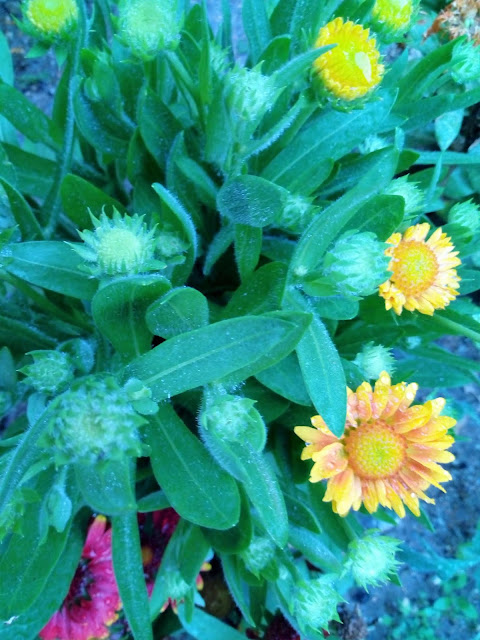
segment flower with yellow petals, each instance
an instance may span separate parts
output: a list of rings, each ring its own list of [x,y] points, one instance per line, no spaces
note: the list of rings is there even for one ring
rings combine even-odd
[[[350,21],[344,22],[342,18],[338,17],[320,29],[315,45],[317,48],[333,44],[337,45],[322,55],[314,61],[314,68],[326,88],[336,97],[347,101],[351,101],[366,94],[380,83],[385,67],[379,63],[380,54],[376,46],[375,38],[369,38],[369,30]]]
[[[388,280],[379,287],[379,293],[384,298],[387,310],[392,308],[399,316],[404,308],[410,311],[416,310],[431,316],[435,309],[444,309],[458,294],[460,278],[454,268],[462,263],[448,236],[439,227],[427,241],[424,241],[431,227],[427,222],[409,227],[403,234],[394,233],[386,241],[390,246],[384,253],[391,258],[388,269],[393,273]]]
[[[380,505],[393,510],[401,517],[405,516],[404,503],[416,516],[420,515],[419,498],[430,503],[435,502],[424,493],[431,484],[444,491],[440,484],[452,478],[438,463],[450,463],[455,457],[446,450],[453,444],[454,438],[446,432],[457,422],[452,418],[440,415],[445,403],[444,398],[437,398],[420,405],[412,405],[419,385],[401,383],[392,386],[389,374],[382,372],[373,390],[369,383],[363,382],[354,392],[347,388],[348,401],[345,432],[339,439],[329,430],[321,416],[313,416],[311,420],[313,427],[301,426],[295,427],[295,433],[308,444],[302,451],[302,459],[312,459],[314,464],[311,470],[310,482],[328,481],[324,501],[331,502],[334,512],[344,517],[351,509],[358,510],[363,503],[370,514],[375,512]]]

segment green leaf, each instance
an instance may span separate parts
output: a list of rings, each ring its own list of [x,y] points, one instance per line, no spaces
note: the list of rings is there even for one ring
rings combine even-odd
[[[136,511],[132,511],[112,517],[112,554],[115,576],[124,612],[133,636],[135,640],[153,640],[152,626],[150,620],[150,612],[142,559],[139,530]]]
[[[284,500],[272,466],[264,454],[260,453],[254,449],[250,442],[237,440],[233,442],[222,438],[217,431],[207,429],[201,424],[201,434],[207,446],[217,460],[224,468],[241,482],[260,519],[267,533],[280,548],[284,548],[288,535],[288,520]]]
[[[285,398],[300,405],[311,406],[311,401],[304,383],[297,356],[293,352],[285,358],[273,366],[257,374],[256,377],[263,385]]]
[[[238,520],[240,511],[240,498],[235,482],[215,462],[200,441],[190,432],[171,406],[165,403],[160,405],[158,414],[149,418],[149,426],[147,432],[147,439],[151,449],[151,463],[156,478],[174,509],[184,518],[196,524],[215,529],[226,529],[235,525]]]
[[[83,262],[82,258],[69,246],[65,242],[49,241],[34,241],[9,246],[9,261],[6,267],[7,271],[32,284],[65,295],[86,300],[91,300],[97,288],[97,282],[81,271],[79,267]]]
[[[152,333],[167,339],[185,332],[191,331],[208,325],[209,315],[208,302],[204,295],[195,289],[188,287],[183,287],[172,290],[150,305],[146,314],[146,323]]]
[[[181,124],[166,105],[161,98],[147,87],[140,96],[139,105],[138,120],[141,134],[147,148],[162,169],[166,168],[166,160],[172,144],[176,136],[181,130]]]
[[[262,266],[258,269],[246,280],[241,285],[234,293],[232,297],[223,311],[224,318],[231,318],[244,315],[255,314],[260,314],[280,308],[284,290],[287,269],[285,265],[279,262],[273,262]]]
[[[301,54],[289,61],[282,67],[275,72],[274,77],[278,86],[288,86],[292,84],[308,70],[316,59],[334,47],[334,45],[328,45]]]
[[[35,582],[39,579],[44,583],[41,593],[29,608],[18,615],[13,615],[8,624],[2,624],[2,640],[29,640],[36,637],[55,612],[59,610],[68,591],[78,565],[84,541],[84,535],[86,520],[90,517],[90,513],[81,512],[75,519],[73,525],[69,529],[69,533],[61,554],[56,562],[50,565],[50,571],[45,572],[46,582],[42,581],[43,576],[36,575],[31,579]],[[8,576],[6,584],[11,585],[12,576]],[[30,557],[32,550],[31,548],[26,551],[26,557]],[[54,560],[51,556],[50,561]]]
[[[252,537],[253,529],[249,503],[244,491],[240,491],[241,504],[240,505],[240,516],[237,524],[226,530],[220,530],[209,528],[204,528],[203,533],[215,551],[217,551],[228,554],[237,554],[246,549],[250,543]]]
[[[346,413],[346,380],[338,353],[324,325],[318,317],[314,315],[314,319],[297,346],[297,353],[305,384],[313,404],[331,431],[338,437],[342,435],[345,427]],[[289,299],[293,308],[307,310],[311,308],[307,301],[299,295],[291,295]]]
[[[32,153],[27,152],[13,145],[3,143],[2,148],[6,152],[8,160],[11,164],[16,174],[16,186],[21,185],[22,193],[31,195],[39,198],[44,199],[47,195],[55,178],[56,168],[56,164],[51,160]],[[9,178],[4,173],[2,177]]]
[[[305,293],[311,296],[318,296],[311,299],[310,302],[312,309],[322,318],[337,320],[347,320],[355,318],[358,314],[359,310],[359,303],[356,297],[339,295],[323,295],[318,291],[316,291],[315,282],[306,282],[303,287]],[[324,287],[324,285],[319,286]]]
[[[86,503],[95,511],[111,516],[123,514],[136,508],[136,504],[134,492],[134,464],[131,459],[124,460],[102,461],[94,465],[75,463],[75,471],[78,486]]]
[[[365,205],[361,207],[346,226],[346,229],[354,229],[359,232],[374,232],[380,240],[385,241],[397,230],[403,219],[404,215],[405,201],[401,196],[389,195],[385,195],[381,194],[373,198]]]
[[[51,122],[46,115],[19,91],[0,79],[0,114],[4,116],[17,130],[33,142],[42,143],[52,148],[56,146],[51,135]]]
[[[240,559],[237,555],[222,555],[220,557],[222,565],[223,574],[229,590],[232,595],[246,622],[249,626],[256,627],[257,625],[253,618],[251,610],[252,606],[250,588],[242,576],[242,563]]]
[[[144,496],[137,501],[137,508],[138,512],[142,513],[146,513],[165,509],[170,507],[171,505],[163,491],[160,490]]]
[[[21,232],[23,241],[37,238],[41,239],[43,234],[40,226],[28,204],[21,194],[8,182],[0,177],[0,184],[3,188],[7,196],[14,219]]]
[[[447,150],[459,134],[462,124],[464,116],[464,109],[449,111],[436,118],[435,123],[435,135],[439,146],[442,151]]]
[[[217,205],[221,214],[236,224],[249,225],[255,227],[262,227],[273,224],[280,215],[285,203],[288,194],[285,190],[269,181],[253,175],[243,175],[226,182],[220,190],[217,199]]]
[[[366,136],[380,131],[386,127],[386,122],[394,101],[394,95],[385,93],[381,101],[368,103],[364,109],[345,113],[332,109],[323,111],[308,123],[285,149],[276,155],[262,173],[264,178],[281,185],[292,191],[308,195],[314,192],[325,180],[329,175],[333,162],[349,152],[354,147],[364,141]]]
[[[242,374],[246,378],[277,362],[292,350],[302,335],[309,320],[309,316],[299,314],[288,316],[250,316],[223,321],[171,338],[154,349],[135,360],[124,369],[125,378],[137,377],[152,389],[152,398],[158,401],[168,398],[184,391],[221,379],[230,374]]]
[[[390,181],[396,169],[398,154],[394,149],[389,148],[381,151],[378,155],[374,164],[360,179],[356,185],[344,195],[329,206],[311,222],[300,238],[291,262],[291,269],[294,273],[298,270],[305,272],[316,268],[328,247],[360,208],[364,204],[381,191]]]
[[[262,245],[262,230],[251,226],[240,224],[235,224],[235,238],[234,243],[236,263],[242,282],[252,274],[258,263],[260,256]]]
[[[117,209],[120,213],[126,213],[126,209],[121,203],[87,181],[80,177],[72,174],[67,174],[62,182],[61,191],[62,206],[66,214],[75,224],[81,230],[92,228],[92,223],[88,209],[97,217],[103,211],[111,217],[113,209]]]
[[[245,636],[230,626],[221,621],[217,618],[208,614],[201,609],[195,607],[192,619],[188,620],[185,614],[184,605],[180,605],[178,609],[178,615],[184,629],[192,636],[198,640],[204,640],[208,637],[208,640],[245,640]]]
[[[92,314],[96,325],[102,334],[109,339],[117,351],[130,358],[140,355],[150,349],[153,332],[149,329],[146,319],[147,308],[170,289],[170,282],[161,275],[153,274],[149,275],[130,275],[112,280],[98,290],[92,301]]]
[[[254,64],[258,61],[262,52],[266,47],[271,39],[271,34],[265,2],[262,0],[244,0],[242,3],[242,14],[245,33],[249,42],[251,60]]]
[[[480,101],[480,87],[479,87],[457,94],[448,93],[441,94],[415,101],[403,103],[397,107],[396,111],[406,120],[403,126],[408,130],[424,127],[433,120],[445,113],[466,108]]]
[[[68,537],[70,526],[66,526],[60,534],[53,528],[49,528],[46,540],[42,541],[43,535],[42,528],[39,524],[43,503],[39,501],[27,506],[24,516],[29,525],[24,527],[21,534],[14,533],[10,539],[0,558],[0,619],[6,620],[27,610],[41,593],[48,579],[50,571],[54,567],[64,548]],[[48,472],[40,475],[40,484],[36,486],[39,491],[48,491],[52,473]]]
[[[462,295],[470,294],[480,289],[480,270],[472,269],[468,269],[462,268],[458,271],[461,278],[460,287],[460,291]]]
[[[188,242],[190,246],[184,263],[176,267],[174,274],[175,278],[171,277],[175,285],[181,285],[189,276],[196,258],[197,250],[197,238],[195,228],[191,218],[179,201],[172,193],[159,183],[154,183],[152,187],[158,195],[170,213],[171,221]]]
[[[213,238],[208,248],[205,259],[203,270],[204,275],[209,276],[215,264],[219,259],[228,249],[234,240],[234,225],[229,224],[221,228]]]

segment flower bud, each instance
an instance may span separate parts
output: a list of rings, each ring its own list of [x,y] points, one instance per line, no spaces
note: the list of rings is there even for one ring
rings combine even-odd
[[[331,620],[335,620],[340,621],[337,611],[337,606],[344,600],[335,589],[334,584],[336,576],[326,574],[314,580],[300,582],[296,587],[293,598],[293,612],[299,624],[301,632],[308,637],[310,629],[317,633],[319,629],[326,628]]]
[[[455,82],[460,83],[465,83],[477,79],[480,74],[480,48],[474,40],[465,41],[459,40],[455,45],[452,52],[452,77]]]
[[[380,376],[381,372],[385,371],[391,376],[395,369],[395,360],[390,349],[380,344],[376,346],[372,341],[364,346],[353,361],[360,370],[363,375],[365,380],[377,380]]]
[[[121,215],[118,211],[114,210],[113,218],[108,218],[103,212],[98,219],[90,213],[95,229],[94,231],[86,230],[79,233],[85,245],[69,244],[87,263],[84,268],[96,276],[109,275],[125,275],[145,272],[165,268],[166,264],[155,259],[155,229],[148,230],[142,216]]]
[[[119,36],[138,58],[145,60],[155,57],[157,53],[164,49],[174,48],[178,41],[181,27],[181,21],[178,14],[177,3],[173,0],[124,0],[119,6]]]
[[[64,390],[70,383],[73,379],[74,368],[68,355],[62,352],[50,350],[40,350],[29,352],[34,361],[33,364],[27,365],[19,370],[26,375],[25,383],[33,387],[36,391],[55,394]]]
[[[115,460],[121,459],[125,456],[141,456],[142,447],[137,428],[146,422],[134,409],[124,388],[121,388],[113,377],[90,376],[80,381],[76,388],[69,390],[54,400],[52,407],[54,413],[51,419],[47,443],[55,447],[58,452],[56,459],[57,463],[76,462],[91,464],[102,459]]]
[[[480,226],[480,207],[470,199],[467,201],[455,204],[449,211],[448,218],[449,223],[456,224],[463,227],[471,232],[470,235],[474,235],[478,230]]]
[[[41,39],[49,41],[66,37],[68,34],[77,23],[79,10],[75,0],[29,0],[23,4],[23,11],[31,26],[28,30]]]
[[[242,552],[241,555],[249,571],[258,577],[267,569],[274,559],[275,555],[275,545],[271,539],[264,537],[254,536],[246,550]]]
[[[370,532],[363,538],[356,539],[349,544],[348,561],[354,578],[357,584],[365,589],[369,586],[376,586],[387,581],[392,573],[396,571],[400,563],[396,560],[395,555],[399,548],[399,540],[385,536],[377,536],[374,532]]]
[[[208,398],[206,409],[200,414],[200,422],[205,429],[211,432],[217,437],[231,443],[238,442],[248,442],[254,449],[261,451],[265,445],[266,437],[266,431],[264,422],[258,411],[254,407],[255,401],[247,398],[225,394]]]
[[[402,197],[405,202],[405,208],[404,210],[405,216],[409,217],[421,211],[424,205],[425,195],[423,191],[419,188],[415,182],[409,182],[407,176],[403,176],[393,180],[384,191],[384,195],[394,195]]]
[[[390,260],[385,254],[386,244],[379,241],[373,233],[369,232],[356,233],[348,232],[338,239],[334,246],[325,256],[323,265],[325,276],[335,283],[339,292],[345,295],[365,296],[375,293],[379,285],[383,283],[388,276],[388,267]]]
[[[184,261],[184,256],[182,255],[188,248],[188,244],[182,240],[178,233],[171,231],[161,231],[157,234],[156,241],[156,247],[160,257],[167,262],[170,262],[172,258],[180,258]]]
[[[384,40],[391,41],[396,40],[406,32],[412,22],[418,3],[416,0],[376,0],[372,10],[372,20],[374,28],[382,34]]]
[[[311,221],[317,210],[311,203],[311,199],[305,197],[300,195],[296,195],[288,193],[283,207],[281,213],[276,222],[276,226],[289,233],[294,234],[298,234],[302,233]]]

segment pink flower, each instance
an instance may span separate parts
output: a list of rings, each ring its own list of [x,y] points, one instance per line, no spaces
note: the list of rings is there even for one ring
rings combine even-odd
[[[72,581],[67,595],[59,609],[39,634],[42,640],[87,640],[108,638],[109,633],[108,627],[118,618],[118,612],[122,606],[113,570],[111,531],[104,516],[97,516],[89,528],[79,564]]]

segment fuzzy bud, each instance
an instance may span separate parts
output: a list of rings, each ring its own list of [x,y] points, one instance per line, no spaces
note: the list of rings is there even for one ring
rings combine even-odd
[[[396,560],[395,555],[399,548],[399,540],[385,536],[378,536],[374,531],[367,534],[365,537],[354,540],[349,545],[348,558],[347,563],[350,567],[354,578],[357,584],[365,589],[369,586],[376,586],[389,580],[389,575],[396,571],[400,563]]]
[[[385,254],[386,244],[379,241],[373,233],[367,232],[357,233],[349,232],[339,238],[331,250],[326,254],[323,265],[325,276],[335,283],[339,292],[345,295],[365,296],[375,293],[379,285],[383,283],[388,277],[388,268],[390,260]]]
[[[78,20],[78,6],[75,0],[29,0],[24,3],[23,9],[24,15],[28,21],[27,30],[42,40],[51,41],[65,38],[75,26]]]
[[[254,536],[246,550],[241,553],[242,557],[247,567],[255,576],[259,577],[261,573],[265,571],[275,557],[275,546],[272,540],[266,537]]]
[[[467,201],[455,204],[449,211],[448,218],[449,223],[455,224],[465,228],[470,232],[470,235],[474,235],[478,230],[480,226],[480,207],[470,199]]]
[[[384,40],[389,41],[395,41],[408,30],[412,21],[418,5],[418,1],[414,0],[376,0],[372,10],[372,22],[375,29],[381,33]]]
[[[419,188],[415,182],[409,182],[407,176],[403,176],[392,181],[384,191],[384,195],[393,195],[402,197],[405,202],[405,216],[409,217],[421,211],[424,205],[425,197],[424,192]]]
[[[452,77],[456,83],[465,83],[477,79],[480,74],[480,47],[475,45],[475,42],[471,40],[467,41],[459,40],[452,50]]]
[[[174,48],[178,42],[181,25],[177,8],[177,3],[172,0],[124,0],[119,6],[119,36],[130,48],[135,56],[143,60],[148,60],[155,57],[157,53],[164,49]]]
[[[165,268],[165,263],[156,260],[154,256],[156,247],[155,242],[155,229],[148,230],[142,216],[122,215],[115,209],[112,219],[102,213],[98,219],[90,213],[95,229],[94,231],[87,230],[78,233],[85,244],[69,244],[87,263],[84,268],[96,276],[109,275],[125,275],[141,273]]]
[[[50,350],[36,350],[28,353],[32,356],[34,362],[21,368],[20,372],[26,375],[25,383],[33,387],[36,391],[55,394],[64,390],[72,382],[74,369],[69,357],[66,353]]]
[[[226,88],[227,104],[230,108],[232,116],[232,123],[246,136],[252,135],[262,118],[272,107],[278,94],[278,89],[273,78],[263,75],[257,67],[252,69],[237,68],[230,72],[226,81]]]
[[[225,394],[214,396],[208,399],[207,406],[200,416],[200,422],[205,429],[212,432],[216,436],[230,443],[239,442],[248,442],[254,449],[261,451],[265,445],[266,433],[264,422],[258,411],[254,408],[255,400]]]
[[[377,380],[380,376],[381,372],[385,371],[391,376],[395,369],[395,360],[390,349],[381,345],[375,345],[372,341],[363,347],[356,357],[353,362],[360,370],[366,380]]]
[[[337,606],[341,603],[343,599],[334,587],[336,576],[326,574],[314,580],[301,582],[298,584],[294,593],[293,604],[293,612],[300,626],[301,632],[308,637],[310,629],[317,633],[320,628],[328,628],[328,624],[332,620],[340,621],[337,611]]]
[[[75,389],[69,390],[55,400],[54,413],[50,421],[48,443],[57,450],[56,459],[57,463],[76,462],[91,464],[103,459],[114,460],[122,459],[126,456],[142,456],[142,447],[137,428],[146,422],[134,409],[124,388],[121,388],[113,377],[90,376],[83,379]]]
[[[298,234],[302,233],[311,221],[317,210],[311,203],[311,199],[305,197],[300,195],[295,195],[288,193],[280,215],[276,222],[276,226],[289,233],[294,234]]]

